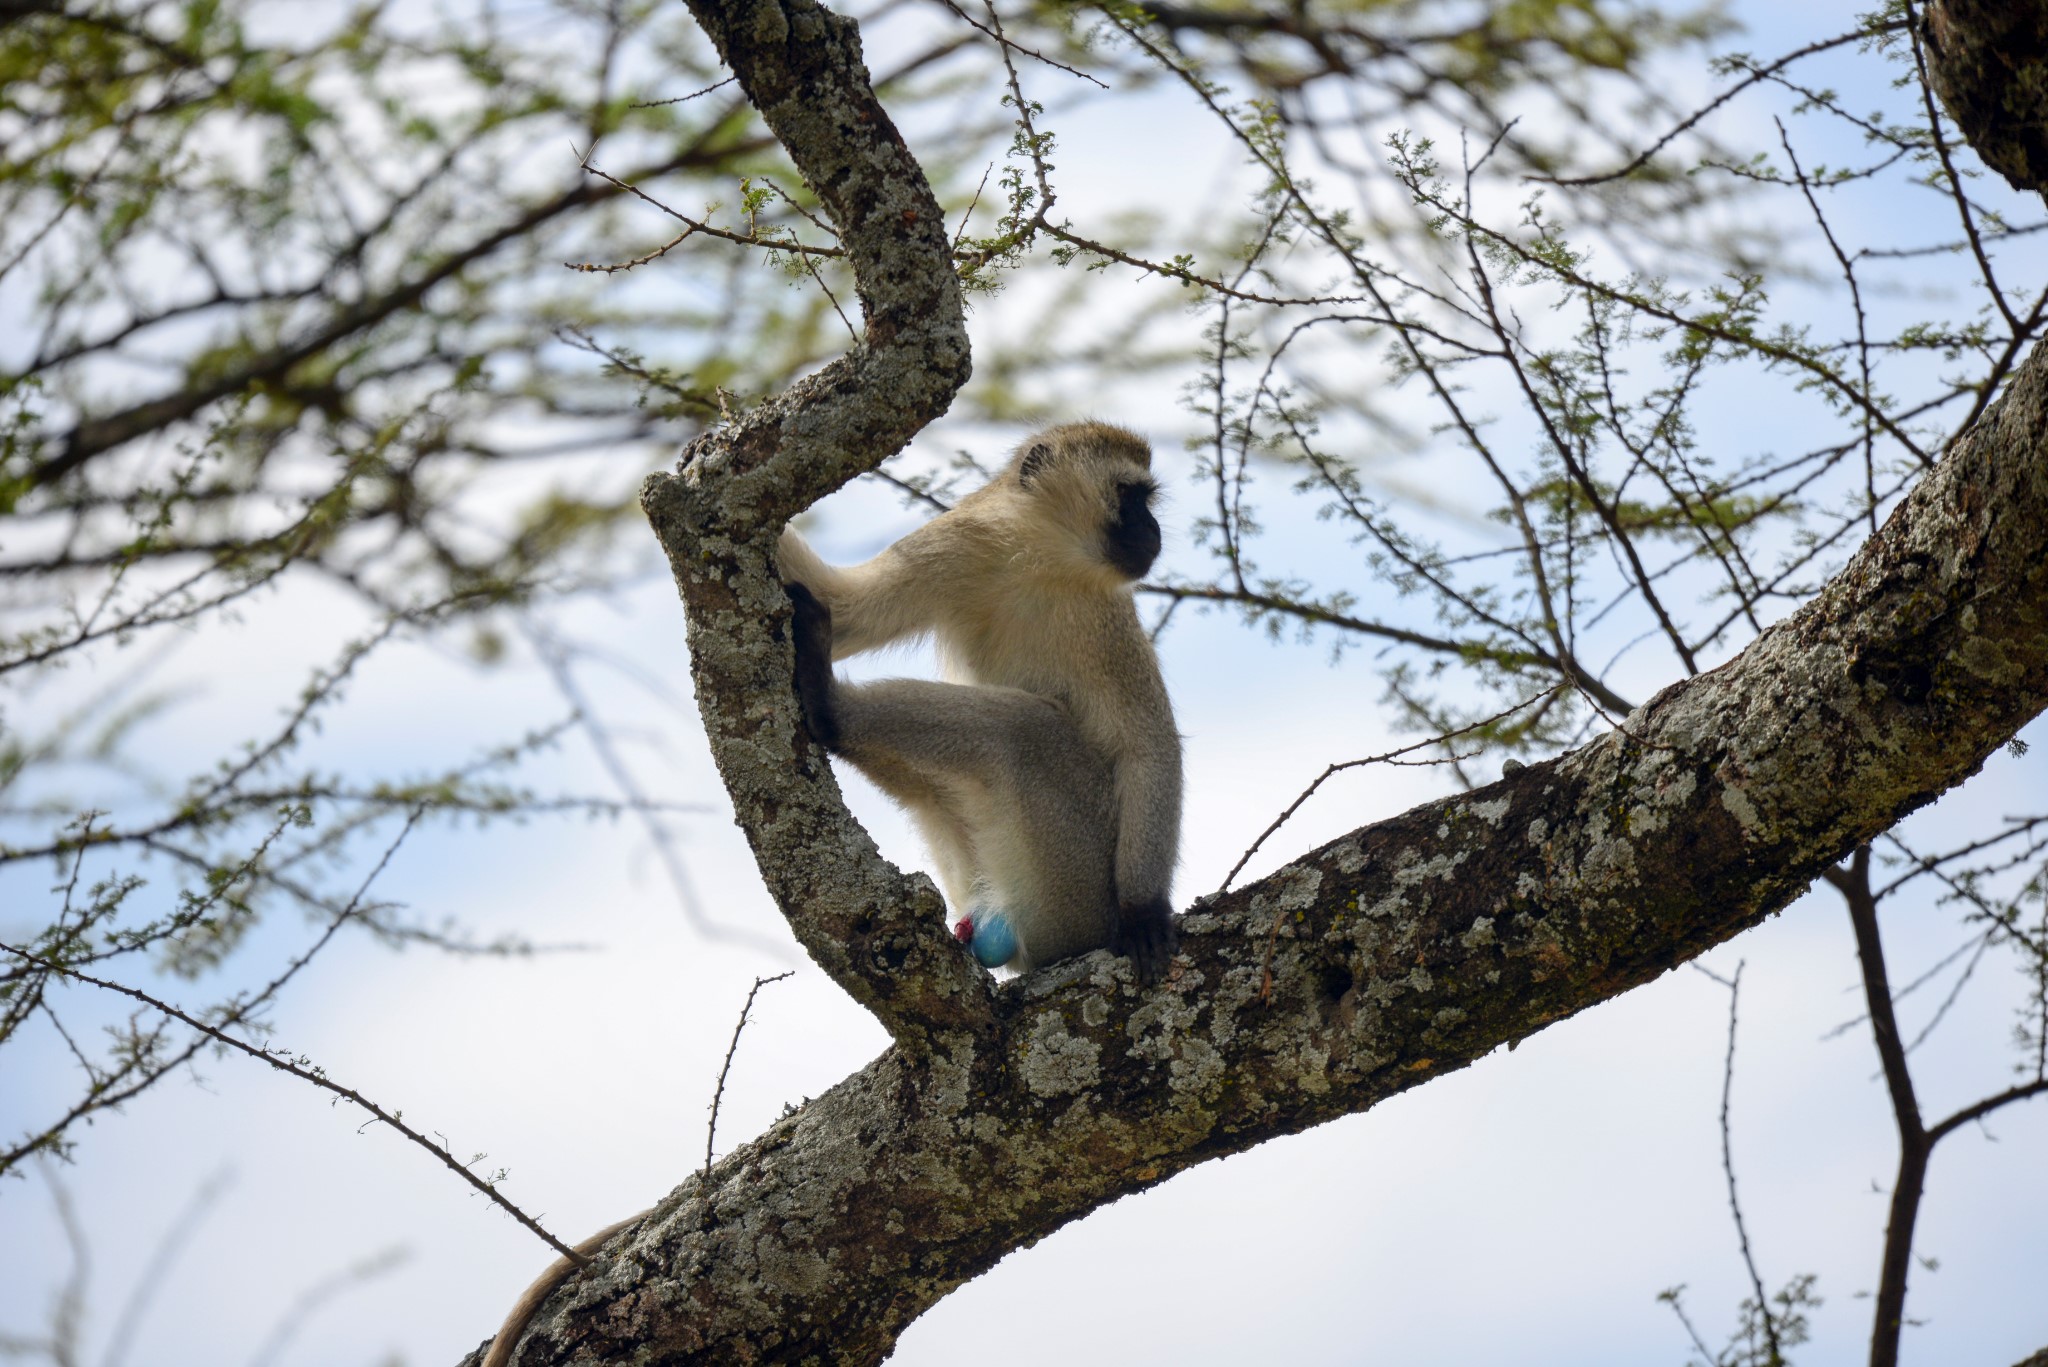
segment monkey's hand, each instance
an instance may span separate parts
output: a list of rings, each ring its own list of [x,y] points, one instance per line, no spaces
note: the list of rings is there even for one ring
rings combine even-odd
[[[1163,897],[1142,902],[1123,904],[1119,910],[1117,930],[1111,948],[1116,954],[1130,958],[1139,980],[1148,985],[1157,982],[1165,972],[1178,947],[1178,933],[1169,904]]]
[[[832,616],[830,610],[804,584],[791,582],[785,586],[794,607],[793,632],[796,661],[794,682],[806,723],[812,737],[827,750],[837,752],[841,738],[833,703],[834,677],[832,667]]]
[[[776,555],[778,569],[785,583],[810,585],[814,589],[830,580],[831,570],[793,527],[785,527],[779,537]]]

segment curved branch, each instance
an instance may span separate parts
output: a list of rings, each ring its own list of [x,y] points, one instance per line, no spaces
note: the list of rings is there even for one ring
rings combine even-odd
[[[687,448],[675,474],[650,477],[641,497],[687,606],[693,677],[714,755],[768,886],[810,955],[902,1040],[990,1028],[990,982],[945,934],[936,889],[889,866],[846,811],[823,755],[802,731],[792,693],[786,598],[771,558],[775,538],[788,518],[892,454],[946,407],[971,370],[964,312],[941,211],[921,169],[876,98],[861,60],[857,26],[811,0],[692,0],[692,11],[830,216],[855,277],[866,333],[846,356]]]
[[[1983,1118],[2012,1103],[2048,1094],[2048,1080],[2037,1079],[2030,1082],[2018,1084],[1963,1108],[1929,1129],[1927,1133],[1930,1144],[1937,1142],[1963,1125]]]

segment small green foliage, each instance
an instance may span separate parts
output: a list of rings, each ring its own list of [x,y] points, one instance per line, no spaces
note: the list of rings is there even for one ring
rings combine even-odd
[[[1788,1350],[1806,1344],[1811,1338],[1810,1313],[1825,1304],[1815,1290],[1817,1276],[1802,1273],[1786,1282],[1770,1299],[1768,1311],[1753,1299],[1745,1299],[1738,1308],[1736,1326],[1720,1349],[1710,1349],[1695,1330],[1683,1306],[1684,1285],[1674,1286],[1658,1294],[1658,1301],[1671,1307],[1692,1341],[1692,1353],[1687,1357],[1686,1367],[1791,1367],[1794,1360]]]

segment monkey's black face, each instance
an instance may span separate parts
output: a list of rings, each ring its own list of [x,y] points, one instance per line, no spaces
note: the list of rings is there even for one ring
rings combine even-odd
[[[1119,483],[1117,487],[1118,507],[1115,519],[1106,530],[1105,553],[1110,564],[1133,581],[1139,579],[1149,571],[1161,547],[1161,530],[1148,505],[1157,488],[1149,480]]]

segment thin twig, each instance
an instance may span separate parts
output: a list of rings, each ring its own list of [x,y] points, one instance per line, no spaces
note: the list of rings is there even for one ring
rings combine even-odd
[[[639,258],[623,263],[563,262],[565,268],[588,273],[617,273],[658,258],[693,235],[701,234],[743,245],[788,252],[801,256],[844,257],[844,248],[815,246],[790,238],[763,238],[758,233],[742,234],[718,228],[685,215],[633,185],[590,164],[587,157],[579,165],[584,171],[639,199],[686,226],[684,231],[666,244]]]
[[[1106,92],[1110,87],[1097,77],[1049,57],[1010,38],[1001,31],[1000,22],[995,16],[992,3],[989,7],[996,24],[993,28],[978,21],[952,0],[938,0],[943,5],[968,24],[996,41],[1007,49],[1013,49],[1045,64],[1089,82]]]
[[[303,1056],[291,1057],[282,1051],[254,1046],[209,1024],[172,1005],[138,989],[89,975],[0,941],[0,950],[64,977],[126,997],[183,1024],[219,1044],[242,1053],[352,1103],[430,1153],[563,1256],[581,1266],[587,1261],[455,1158],[449,1150],[403,1122],[401,1112],[389,1112],[354,1089],[330,1080],[322,1069]]]
[[[707,914],[670,828],[660,819],[660,810],[644,793],[613,737],[575,677],[570,648],[530,617],[521,622],[524,634],[559,691],[572,708],[601,766],[625,798],[625,806],[638,816],[675,893],[686,921],[699,933],[711,939],[740,943],[788,962],[789,952],[787,945],[742,928],[725,926]]]
[[[1909,2],[1907,30],[1910,38],[1924,111],[1927,117],[1929,134],[1960,217],[1974,259],[1991,300],[2015,336],[2020,334],[2022,326],[1997,282],[1990,259],[1984,248],[1961,176],[1954,165],[1947,143],[1941,132],[1941,115],[1928,74],[1919,18]]]
[[[663,107],[688,102],[713,92],[736,81],[738,77],[734,75],[685,95],[664,100],[637,102],[628,107],[638,109],[647,109]]]
[[[1527,179],[1567,187],[1589,186],[1624,177],[1645,165],[1661,150],[1747,88],[1765,80],[1799,60],[1849,44],[1863,42],[1879,34],[1897,31],[1908,26],[1904,20],[1865,27],[1799,48],[1764,67],[1750,67],[1750,74],[1678,123],[1649,147],[1625,165],[1610,171],[1582,177],[1563,178],[1532,175]]]
[[[1725,986],[1729,994],[1729,1022],[1719,1120],[1723,1163],[1729,1203],[1742,1259],[1753,1289],[1758,1315],[1769,1350],[1768,1367],[1783,1367],[1784,1361],[1777,1322],[1770,1310],[1768,1297],[1756,1263],[1739,1199],[1736,1174],[1732,1153],[1732,1085],[1735,1067],[1740,979],[1745,965],[1739,961],[1734,974],[1726,979],[1696,964],[1700,971]]]
[[[963,242],[973,214],[986,187],[987,182],[993,170],[993,161],[985,169],[984,174],[965,212],[952,244],[952,251],[957,255]]]
[[[1774,118],[1781,144],[1803,196],[1840,268],[1849,292],[1857,327],[1857,350],[1862,390],[1867,400],[1873,396],[1871,342],[1868,333],[1868,321],[1860,284],[1852,259],[1839,242],[1790,141],[1789,135],[1782,121]],[[1867,409],[1860,414],[1865,472],[1866,514],[1870,535],[1878,533],[1876,480],[1875,431]]]
[[[915,483],[893,474],[882,468],[866,471],[865,476],[889,485],[909,496],[930,506],[940,513],[950,511],[951,505]]]
[[[707,1133],[702,1185],[708,1196],[717,1118],[730,1067],[756,995],[762,987],[793,976],[793,969],[772,976],[756,978],[748,994],[732,1035],[718,1078],[710,1108],[710,1116]]]
[[[1455,763],[1472,755],[1459,756],[1455,754],[1427,761],[1406,761],[1399,757],[1430,746],[1445,745],[1458,737],[1489,726],[1553,694],[1553,689],[1521,702],[1495,715],[1464,727],[1381,755],[1332,764],[1307,787],[1253,843],[1226,876],[1217,894],[1227,891],[1230,882],[1271,835],[1278,830],[1327,779],[1342,770],[1380,763],[1400,765]],[[1268,932],[1262,960],[1260,998],[1262,1002],[1270,1000],[1272,985],[1271,967],[1285,908],[1277,908]]]
[[[1342,771],[1382,763],[1392,763],[1416,751],[1438,745],[1493,725],[1551,695],[1556,690],[1548,688],[1542,693],[1519,702],[1500,712],[1464,727],[1381,754],[1353,760],[1332,763],[1294,799],[1252,843],[1228,872],[1216,891],[1217,896],[1227,891],[1232,881],[1261,847],[1329,778]],[[1429,764],[1445,762],[1432,759]]]
[[[2048,1093],[2048,1078],[2038,1078],[2032,1081],[2014,1086],[1961,1109],[1928,1130],[1930,1143],[1945,1137],[1964,1124],[1981,1119],[2008,1104]]]

